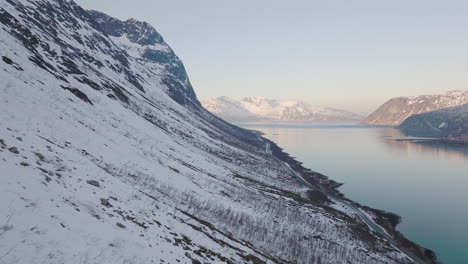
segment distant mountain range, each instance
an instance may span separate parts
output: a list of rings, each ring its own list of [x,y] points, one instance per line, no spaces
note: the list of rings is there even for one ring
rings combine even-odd
[[[425,95],[409,97],[399,97],[391,99],[382,105],[361,122],[364,124],[397,126],[403,123],[404,120],[413,115],[424,113],[445,108],[462,105],[468,103],[468,91],[450,91],[444,94],[436,95]]]
[[[400,126],[403,131],[411,135],[416,136],[445,137],[443,138],[468,137],[468,103],[460,106],[452,107],[420,114],[413,115],[404,121]]]
[[[225,96],[221,97],[201,100],[203,107],[215,115],[228,121],[241,123],[246,122],[292,122],[321,121],[357,121],[362,119],[363,117],[357,114],[343,110],[321,106],[313,106],[307,102],[296,100],[279,100],[262,97],[247,97],[241,100],[235,100]]]

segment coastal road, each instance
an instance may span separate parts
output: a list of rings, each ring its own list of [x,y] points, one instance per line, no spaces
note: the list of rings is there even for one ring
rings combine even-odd
[[[415,263],[420,264],[427,264],[407,250],[399,246],[396,240],[387,233],[382,227],[377,224],[358,208],[348,202],[341,199],[337,197],[331,195],[327,195],[330,199],[337,203],[341,204],[348,208],[354,212],[360,217],[362,221],[368,225],[370,229],[378,233],[379,234],[397,249],[403,253]],[[266,143],[265,152],[279,162],[283,168],[285,168],[288,172],[288,173],[297,178],[304,184],[308,187],[312,189],[317,189],[307,181],[299,174],[292,169],[289,164],[280,160],[272,154],[270,147],[270,143]]]

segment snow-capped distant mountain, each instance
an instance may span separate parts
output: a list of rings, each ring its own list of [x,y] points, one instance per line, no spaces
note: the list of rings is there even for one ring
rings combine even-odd
[[[86,11],[70,0],[5,0],[0,2],[0,263],[118,263],[255,263],[259,264],[316,263],[413,263],[407,252],[433,264],[433,258],[421,247],[403,238],[395,229],[398,218],[391,214],[370,209],[348,200],[344,201],[334,189],[338,184],[323,175],[308,170],[273,143],[254,132],[229,124],[206,111],[200,104],[186,74],[182,63],[153,27],[146,23],[133,19],[121,21],[98,12]],[[377,222],[386,232],[376,230]]]
[[[247,97],[238,101],[224,96],[222,97],[205,99],[201,100],[202,105],[210,112],[228,121],[241,123],[250,122],[296,122],[319,121],[357,121],[362,119],[362,116],[346,111],[329,107],[313,106],[303,101],[293,100],[279,100],[262,97]]]
[[[361,122],[365,124],[398,126],[407,118],[413,115],[432,111],[445,108],[457,106],[468,103],[468,91],[461,91],[457,90],[444,93],[446,94],[434,95],[425,95],[409,97],[399,97],[391,99],[382,105]]]
[[[468,104],[464,104],[464,105],[442,109],[421,114],[413,115],[405,120],[400,126],[403,131],[411,135],[416,136],[442,137],[447,138],[454,138],[463,137],[468,139]]]
[[[213,98],[201,100],[203,107],[212,113],[230,122],[256,122],[265,119],[251,112],[242,105],[241,102],[231,99],[227,97],[223,96],[224,97]]]

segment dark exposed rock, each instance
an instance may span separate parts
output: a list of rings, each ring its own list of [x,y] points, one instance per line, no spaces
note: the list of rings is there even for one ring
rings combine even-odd
[[[14,226],[12,225],[5,224],[7,225],[0,226],[0,231],[6,232],[7,231],[12,230]]]
[[[10,65],[13,64],[13,61],[9,58],[5,56],[2,56],[2,60],[6,63]]]
[[[87,180],[86,182],[91,185],[95,186],[96,187],[100,187],[100,183],[98,181],[94,180]]]
[[[64,55],[60,57],[62,61],[62,64],[61,62],[63,72],[67,74],[73,74],[80,75],[84,74],[79,68],[73,60],[73,58],[74,56],[65,52],[64,51]]]
[[[8,149],[10,152],[17,154],[19,154],[19,152],[17,148],[18,147],[12,147]]]
[[[318,190],[308,190],[306,193],[309,200],[314,203],[327,204],[331,203],[332,201],[322,192]]]
[[[202,264],[200,261],[196,259],[192,259],[192,264]]]
[[[121,228],[126,228],[126,226],[119,222],[117,222],[116,225]]]
[[[34,153],[39,160],[41,161],[45,161],[45,159],[44,155],[38,152],[34,152]]]
[[[251,263],[256,264],[266,264],[266,262],[265,262],[256,256],[250,254],[248,255],[243,257],[243,258]]]
[[[108,207],[109,207],[113,206],[109,203],[109,200],[104,198],[100,198],[101,205]]]
[[[72,88],[63,86],[60,86],[64,89],[71,92],[73,94],[83,101],[88,103],[92,105],[94,105],[93,104],[86,94],[81,91],[80,90],[76,88]]]
[[[86,77],[75,77],[75,79],[76,79],[82,83],[86,84],[92,88],[96,90],[101,90],[102,88],[99,84],[91,80]]]
[[[46,169],[39,167],[37,168],[45,174],[49,174],[49,171]]]
[[[105,83],[102,85],[113,92],[112,96],[113,96],[117,98],[121,101],[127,103],[129,103],[129,97],[124,93],[124,89],[120,86],[114,83]]]
[[[23,68],[22,68],[12,60],[8,57],[4,56],[2,56],[2,60],[7,64],[11,65],[16,69],[20,71],[23,71]]]

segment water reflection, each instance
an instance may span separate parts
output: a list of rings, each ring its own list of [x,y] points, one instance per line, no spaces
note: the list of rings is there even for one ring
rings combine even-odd
[[[441,143],[436,140],[426,139],[428,140],[421,140],[420,138],[410,137],[402,131],[396,128],[383,128],[379,129],[375,129],[374,131],[377,137],[381,138],[380,142],[393,150],[399,151],[406,154],[413,152],[423,153],[429,155],[435,155],[443,158],[458,159],[468,161],[468,148],[465,146],[445,144]]]

